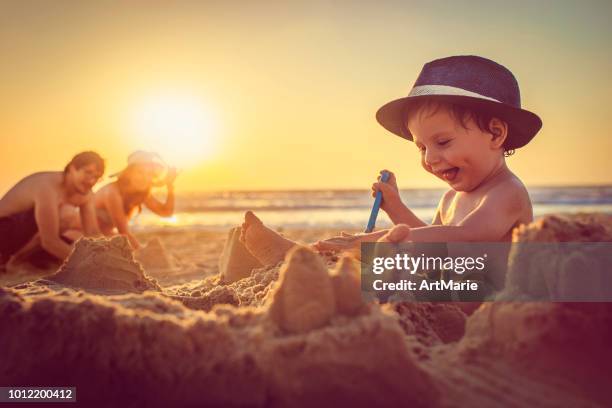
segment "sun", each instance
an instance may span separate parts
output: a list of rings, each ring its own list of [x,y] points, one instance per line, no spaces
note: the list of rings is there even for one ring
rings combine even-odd
[[[210,109],[202,98],[185,93],[181,94],[174,93],[170,94],[160,94],[148,97],[136,104],[131,119],[131,130],[139,149],[158,152],[171,166],[184,167],[194,165],[209,158],[214,152],[215,144],[216,123]]]

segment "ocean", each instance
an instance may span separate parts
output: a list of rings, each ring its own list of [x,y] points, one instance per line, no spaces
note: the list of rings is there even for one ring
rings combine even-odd
[[[241,224],[245,210],[252,210],[268,225],[274,228],[310,228],[353,229],[365,228],[373,201],[369,190],[309,190],[307,191],[244,191],[210,192],[178,194],[176,198],[175,215],[170,218],[161,218],[144,209],[132,222],[135,229],[148,229],[153,227],[174,228],[197,228],[220,230]],[[597,211],[612,214],[612,186],[567,187],[534,187],[528,188],[534,208],[534,214],[536,218],[548,213],[568,213]],[[402,201],[412,209],[415,214],[425,222],[431,222],[439,200],[444,192],[444,189],[403,189],[401,193]],[[378,228],[392,225],[385,213],[380,211],[377,224]]]

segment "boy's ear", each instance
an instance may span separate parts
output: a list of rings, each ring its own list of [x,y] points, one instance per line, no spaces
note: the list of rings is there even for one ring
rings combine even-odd
[[[508,132],[508,124],[500,119],[494,117],[490,120],[489,125],[489,132],[493,135],[492,142],[492,147],[497,148],[501,148],[507,138]]]

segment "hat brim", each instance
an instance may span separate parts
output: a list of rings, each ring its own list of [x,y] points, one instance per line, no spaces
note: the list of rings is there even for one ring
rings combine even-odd
[[[160,166],[158,167],[162,170],[160,172],[162,173],[168,169],[168,166],[157,162],[141,162],[139,163],[132,163],[131,165],[147,165],[152,164],[150,165]],[[109,178],[113,178],[118,177],[129,168],[130,164],[123,169],[119,171],[108,176]]]
[[[382,106],[376,113],[376,119],[385,129],[401,137],[412,141],[413,137],[404,122],[406,109],[425,98],[446,102],[458,104],[489,113],[508,123],[509,129],[505,145],[506,149],[516,149],[524,146],[532,140],[542,126],[542,121],[537,115],[529,111],[507,105],[502,103],[474,97],[454,95],[421,95],[406,97],[394,100]]]

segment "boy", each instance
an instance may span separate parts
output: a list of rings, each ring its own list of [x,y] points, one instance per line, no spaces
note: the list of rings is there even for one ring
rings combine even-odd
[[[505,160],[514,150],[527,144],[541,128],[542,122],[538,116],[520,108],[520,92],[515,78],[509,70],[493,61],[477,56],[454,56],[431,61],[425,65],[408,96],[391,102],[379,109],[376,116],[379,123],[394,134],[414,142],[421,154],[421,162],[424,169],[448,183],[451,189],[442,197],[431,225],[422,222],[401,201],[393,173],[387,183],[376,182],[373,186],[373,194],[380,190],[383,195],[382,208],[396,225],[392,230],[353,235],[347,234],[318,242],[313,246],[320,250],[338,250],[357,249],[361,242],[384,241],[395,242],[510,241],[512,230],[518,225],[532,221],[532,208],[528,193],[521,181],[508,169]],[[283,238],[273,236],[252,213],[248,213],[243,224],[243,238],[248,249],[265,263],[280,259],[293,243]]]
[[[372,186],[373,192],[381,191],[383,195],[382,207],[396,226],[388,232],[383,231],[357,236],[358,241],[368,241],[378,238],[391,242],[510,241],[512,232],[516,226],[533,221],[532,208],[528,193],[522,182],[507,167],[505,160],[514,150],[527,144],[541,128],[542,123],[538,116],[520,108],[520,95],[518,85],[512,73],[504,67],[490,60],[475,56],[454,56],[433,61],[425,65],[408,97],[393,101],[383,106],[377,113],[377,119],[382,126],[401,137],[413,141],[421,153],[421,164],[425,170],[448,183],[451,189],[442,197],[431,225],[427,225],[419,219],[401,202],[394,175],[385,183],[377,182]],[[342,246],[333,245],[336,240],[319,242],[320,249],[338,249]]]

